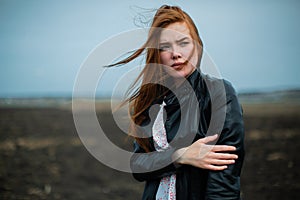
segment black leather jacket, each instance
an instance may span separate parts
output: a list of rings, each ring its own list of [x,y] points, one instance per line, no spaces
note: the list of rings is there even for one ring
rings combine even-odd
[[[164,100],[167,104],[165,107],[167,113],[165,126],[168,142],[173,144],[171,148],[164,152],[157,152],[153,155],[141,154],[134,154],[131,159],[131,166],[133,170],[133,176],[139,181],[146,181],[145,187],[142,200],[154,200],[156,195],[160,180],[163,177],[176,173],[176,200],[207,200],[236,200],[240,199],[240,175],[244,157],[244,127],[242,115],[242,109],[240,105],[235,91],[232,86],[228,81],[211,77],[203,74],[195,70],[187,79],[193,89],[193,91],[187,87],[180,88],[180,92],[179,96],[184,97],[179,100],[173,93],[169,93]],[[179,165],[172,163],[171,156],[177,149],[189,145],[191,142],[218,132],[220,135],[216,144],[220,144],[233,145],[238,149],[234,152],[239,156],[234,164],[228,166],[228,168],[222,171],[212,171],[195,167],[188,165]],[[200,116],[195,116],[195,110],[182,111],[181,105],[198,105]],[[134,153],[146,153],[135,141],[134,148]],[[143,129],[144,133],[148,131],[150,144],[152,145],[152,151],[154,152],[153,140],[150,129],[147,130]],[[192,101],[190,97],[191,92],[195,93],[198,102]],[[145,123],[151,127],[151,116]],[[184,112],[190,112],[184,118],[180,118]],[[181,123],[186,124],[183,129],[178,128]],[[223,122],[221,119],[213,120],[222,115],[224,116]],[[192,141],[185,138],[193,136]],[[161,168],[159,166],[164,163],[167,165]],[[161,103],[162,99],[157,101],[161,101],[153,103]]]

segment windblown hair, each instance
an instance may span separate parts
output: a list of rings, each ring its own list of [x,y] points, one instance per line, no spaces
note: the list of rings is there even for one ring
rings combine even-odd
[[[145,66],[129,90],[132,95],[127,100],[130,104],[131,117],[134,124],[130,128],[130,135],[133,135],[140,146],[148,152],[151,151],[151,147],[147,138],[137,137],[142,133],[136,133],[138,132],[135,125],[141,125],[145,118],[144,112],[153,102],[155,100],[164,96],[167,90],[164,86],[168,76],[167,74],[160,65],[160,56],[159,43],[161,28],[165,28],[172,23],[181,22],[185,23],[189,29],[191,36],[194,41],[194,45],[197,49],[198,55],[198,60],[197,67],[199,67],[202,56],[203,44],[201,40],[197,29],[191,17],[179,7],[175,6],[163,5],[156,11],[149,31],[147,41],[141,47],[126,58],[109,66],[109,67],[121,65],[128,63],[138,57],[144,52],[146,52]],[[141,87],[137,86],[141,79]],[[153,67],[156,63],[158,67]]]

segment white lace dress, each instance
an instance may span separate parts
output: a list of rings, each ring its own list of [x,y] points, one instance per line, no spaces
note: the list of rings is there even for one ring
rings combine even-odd
[[[167,141],[166,133],[163,121],[163,109],[164,111],[165,102],[164,102],[160,105],[160,109],[154,122],[152,129],[153,138],[154,142],[155,149],[158,151],[164,151],[164,150],[169,148],[169,145]],[[160,180],[160,184],[156,195],[156,200],[176,200],[176,174],[172,174],[172,175],[164,177]]]

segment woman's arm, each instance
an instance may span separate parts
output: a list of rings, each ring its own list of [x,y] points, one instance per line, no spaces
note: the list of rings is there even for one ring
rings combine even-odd
[[[219,171],[209,171],[208,176],[206,192],[206,199],[215,200],[223,199],[224,200],[240,200],[240,175],[245,153],[244,150],[244,126],[242,113],[242,109],[238,101],[237,95],[235,91],[230,83],[224,80],[224,84],[226,92],[226,111],[226,116],[224,124],[223,129],[219,138],[217,144],[224,145],[230,145],[236,147],[235,153],[238,157],[234,164],[229,165],[225,170]]]
[[[210,136],[200,139],[188,147],[177,150],[172,157],[180,164],[187,164],[204,169],[208,169],[207,185],[205,199],[214,200],[225,199],[236,200],[240,199],[240,175],[244,157],[244,126],[242,114],[242,109],[238,101],[237,95],[229,82],[225,81],[224,82],[226,93],[226,104],[218,108],[218,111],[226,110],[226,115],[224,125],[221,133],[215,146],[207,145],[206,143],[216,140],[218,135]]]
[[[135,153],[131,158],[131,170],[132,168],[134,178],[138,180],[139,181],[146,181],[150,180],[161,179],[161,178],[172,174],[176,172],[177,166],[174,165],[172,158],[173,153],[177,150],[172,148],[171,148],[167,150],[160,152],[155,151],[146,153],[144,149],[135,141],[134,144],[134,153]]]
[[[209,142],[217,139],[217,135],[200,139],[188,147],[179,149],[169,149],[163,152],[154,152],[146,154],[144,150],[136,142],[134,143],[135,149],[135,153],[131,159],[131,167],[134,172],[142,171],[144,173],[133,173],[133,175],[137,180],[141,181],[157,179],[170,175],[176,172],[176,169],[182,164],[186,164],[195,166],[200,168],[214,170],[222,170],[226,169],[228,164],[233,164],[237,158],[237,155],[233,154],[225,153],[222,152],[236,151],[236,147],[225,145],[205,145]],[[165,167],[159,167],[165,164]],[[156,168],[160,169],[154,170]]]
[[[173,154],[173,158],[177,163],[191,165],[199,168],[211,170],[222,170],[227,169],[228,165],[233,164],[238,157],[237,155],[230,153],[224,153],[234,151],[237,149],[233,146],[223,145],[207,145],[207,143],[215,141],[218,138],[216,133],[216,135],[203,138],[198,140],[188,147],[179,149]]]

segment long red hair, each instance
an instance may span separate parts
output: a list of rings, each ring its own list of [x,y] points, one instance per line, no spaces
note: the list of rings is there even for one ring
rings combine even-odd
[[[161,29],[159,28],[164,28],[173,23],[180,22],[184,22],[188,27],[198,53],[198,60],[197,67],[199,67],[203,52],[203,44],[196,27],[191,17],[178,6],[163,5],[156,11],[150,28],[147,40],[143,46],[126,58],[108,66],[110,67],[128,63],[136,58],[146,51],[146,60],[145,66],[129,90],[131,95],[127,100],[130,104],[131,117],[134,124],[130,128],[130,135],[133,135],[140,146],[148,153],[152,149],[148,138],[138,136],[144,133],[137,133],[136,125],[141,125],[146,118],[146,117],[143,113],[156,99],[162,97],[167,91],[164,86],[168,76],[164,71],[162,67],[153,67],[153,64],[160,64],[160,52],[158,47]],[[141,79],[141,87],[137,86]]]

